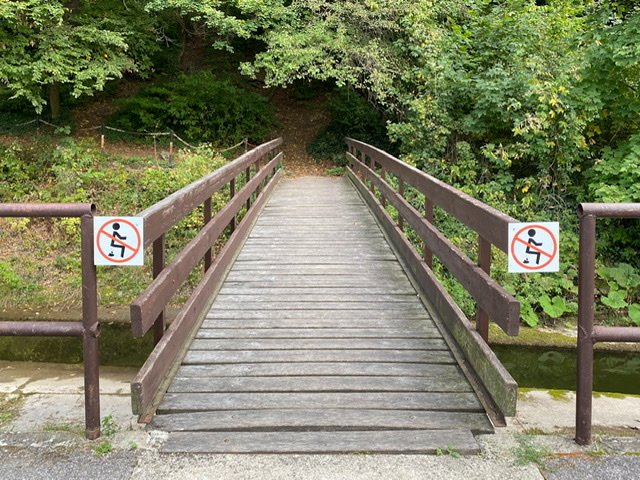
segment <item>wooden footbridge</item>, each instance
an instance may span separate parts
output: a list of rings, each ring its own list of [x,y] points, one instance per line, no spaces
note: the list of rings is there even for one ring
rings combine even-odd
[[[510,335],[518,335],[519,303],[491,278],[492,247],[507,253],[508,225],[516,220],[374,147],[348,138],[346,178],[282,179],[280,138],[259,146],[138,214],[144,224],[144,247],[152,247],[153,281],[131,305],[132,334],[138,338],[152,331],[156,346],[131,385],[132,406],[140,421],[167,433],[163,452],[222,453],[431,453],[447,450],[470,454],[479,451],[474,434],[490,433],[516,411],[517,385],[487,345],[490,320]],[[1,336],[74,336],[83,338],[86,436],[90,439],[100,437],[99,361],[98,356],[99,323],[96,267],[94,263],[94,204],[0,204],[0,217],[80,217],[83,321],[79,322],[0,321]],[[598,341],[640,342],[640,328],[594,326],[596,217],[640,218],[639,204],[580,204],[580,262],[576,442],[590,444],[593,346]],[[203,216],[202,230],[167,263],[166,238],[187,216],[192,225],[197,211]],[[477,247],[461,251],[437,229],[438,218],[447,215],[478,234]],[[473,325],[437,279],[445,277],[458,282],[477,303]],[[186,281],[200,280],[169,326],[165,320],[165,308]]]
[[[350,169],[344,178],[309,177],[281,180],[279,139],[261,146],[140,214],[145,220],[146,244],[154,244],[154,282],[131,306],[133,332],[139,336],[154,328],[158,345],[132,385],[133,410],[154,429],[168,432],[164,452],[267,453],[432,452],[449,447],[466,454],[479,451],[473,434],[489,432],[515,409],[516,385],[484,341],[489,316],[511,334],[517,333],[519,304],[488,276],[491,243],[505,249],[507,217],[383,152],[349,139]],[[479,257],[472,262],[433,227],[433,206],[440,206],[480,232]],[[172,226],[203,203],[205,218],[203,230],[168,266],[164,265],[164,235]],[[434,254],[478,301],[478,334],[439,283],[430,268]],[[165,329],[163,313],[164,306],[203,258],[205,266],[204,278],[171,325]],[[213,216],[211,212],[211,197],[228,185],[228,203]],[[408,226],[424,244],[420,257],[405,235]],[[231,236],[215,257],[210,249],[226,230]],[[409,193],[423,204],[421,211],[404,197]]]
[[[144,223],[144,246],[152,248],[153,280],[130,307],[133,336],[154,335],[155,348],[131,384],[133,412],[152,428],[168,432],[163,452],[232,453],[346,453],[350,452],[431,453],[450,448],[463,454],[479,451],[474,434],[491,432],[515,411],[517,386],[486,343],[490,319],[511,335],[518,334],[519,303],[490,277],[492,246],[506,252],[508,223],[516,221],[372,146],[348,138],[346,177],[282,179],[280,138],[259,146],[138,214]],[[89,438],[100,436],[97,291],[92,241],[94,205],[3,205],[0,214],[6,216],[78,216],[82,217],[83,322],[0,322],[0,335],[72,335],[84,338],[86,431]],[[479,234],[475,252],[462,252],[437,229],[437,217],[448,214]],[[202,230],[167,262],[167,237],[188,215],[192,224],[194,213],[202,216]],[[477,303],[473,326],[432,271],[456,279]],[[188,280],[197,285],[170,324],[165,321],[165,308]]]

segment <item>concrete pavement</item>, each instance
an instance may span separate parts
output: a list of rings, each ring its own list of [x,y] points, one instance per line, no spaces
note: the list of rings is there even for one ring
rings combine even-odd
[[[478,437],[483,451],[479,456],[458,457],[455,451],[445,452],[441,456],[405,455],[160,455],[157,450],[164,437],[162,432],[147,431],[130,412],[129,381],[136,374],[134,369],[103,367],[101,371],[101,408],[106,435],[93,442],[83,439],[83,418],[82,366],[13,362],[0,362],[0,479],[155,479],[178,475],[184,480],[210,478],[237,479],[323,479],[494,479],[636,479],[640,477],[640,397],[597,395],[594,399],[594,427],[597,441],[589,447],[579,447],[572,441],[574,421],[575,397],[572,392],[523,391],[520,396],[517,416],[508,420],[508,427],[497,430],[497,434]]]

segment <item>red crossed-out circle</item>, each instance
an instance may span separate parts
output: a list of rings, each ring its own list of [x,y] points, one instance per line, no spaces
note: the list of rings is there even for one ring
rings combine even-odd
[[[542,269],[551,263],[557,255],[558,249],[558,242],[551,230],[541,225],[537,225],[528,225],[517,232],[514,236],[510,247],[512,256],[515,262],[521,267],[528,270],[538,270]],[[551,254],[534,245],[531,245],[526,241],[519,237],[522,232],[530,230],[531,229],[537,230],[538,229],[545,231],[551,239],[553,243],[553,249]],[[516,255],[515,247],[516,243],[522,243],[545,256],[548,257],[547,261],[539,265],[531,266],[520,261]]]
[[[97,248],[99,253],[108,261],[114,263],[126,263],[136,256],[141,247],[141,236],[136,226],[130,221],[123,219],[112,219],[104,224],[99,230],[97,236]],[[136,236],[136,248],[115,237],[106,231],[106,227],[115,223],[121,223],[127,225],[132,228]],[[131,254],[122,258],[118,259],[114,257],[109,257],[107,253],[105,253],[101,246],[100,241],[101,235],[105,235],[119,244],[124,246],[128,250],[132,250]]]

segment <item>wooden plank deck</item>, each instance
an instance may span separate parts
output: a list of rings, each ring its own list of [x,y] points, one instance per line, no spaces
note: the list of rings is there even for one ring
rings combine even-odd
[[[368,210],[348,180],[309,177],[281,182],[263,211],[183,361],[154,418],[152,427],[170,432],[163,452],[231,453],[346,453],[350,452],[429,453],[450,446],[462,453],[478,452],[473,433],[494,431],[479,401]]]

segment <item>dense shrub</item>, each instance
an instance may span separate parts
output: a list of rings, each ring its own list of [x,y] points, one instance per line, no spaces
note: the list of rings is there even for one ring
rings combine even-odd
[[[144,88],[136,95],[120,102],[120,109],[110,120],[111,125],[128,130],[143,131],[156,131],[170,129],[192,142],[205,142],[223,146],[238,142],[247,137],[254,142],[262,141],[268,134],[274,119],[273,110],[265,98],[253,92],[238,87],[227,81],[216,80],[210,72],[202,72],[190,75],[183,75],[174,81],[159,83]]]
[[[377,146],[391,152],[392,147],[387,138],[385,120],[382,114],[356,92],[346,88],[342,88],[335,91],[329,100],[327,105],[330,115],[330,124],[317,135],[307,147],[307,151],[316,159],[332,159],[339,164],[344,161],[344,154],[345,148],[344,137],[348,136]]]

